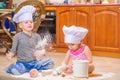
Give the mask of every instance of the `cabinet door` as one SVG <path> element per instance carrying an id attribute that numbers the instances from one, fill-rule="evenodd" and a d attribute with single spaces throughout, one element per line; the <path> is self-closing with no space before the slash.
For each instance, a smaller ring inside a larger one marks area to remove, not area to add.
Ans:
<path id="1" fill-rule="evenodd" d="M 75 10 L 76 14 L 75 12 L 75 21 L 76 23 L 75 22 L 76 26 L 79 26 L 87 28 L 89 30 L 90 21 L 90 7 L 82 6 L 84 7 L 76 7 Z M 88 33 L 83 42 L 88 45 L 89 45 L 88 42 L 89 31 L 88 32 Z"/>
<path id="2" fill-rule="evenodd" d="M 66 45 L 64 43 L 64 37 L 62 29 L 64 25 L 69 26 L 73 25 L 80 26 L 88 28 L 89 26 L 89 7 L 85 7 L 75 6 L 77 7 L 73 6 L 69 6 L 65 7 L 59 7 L 57 14 L 57 35 L 58 33 L 57 38 L 57 46 L 62 47 L 66 47 Z M 87 43 L 87 37 L 84 42 Z"/>
<path id="3" fill-rule="evenodd" d="M 72 15 L 70 7 L 59 7 L 57 11 L 57 18 L 56 16 L 57 20 L 56 25 L 57 23 L 56 32 L 57 36 L 56 37 L 56 42 L 58 47 L 64 47 L 65 46 L 64 41 L 64 35 L 62 29 L 64 25 L 69 26 L 72 24 L 73 24 L 72 17 Z"/>
<path id="4" fill-rule="evenodd" d="M 108 51 L 120 52 L 120 7 L 118 6 L 93 6 L 92 9 L 91 17 L 91 21 L 92 21 L 90 30 L 91 32 L 90 31 L 91 37 L 90 35 L 91 40 L 90 38 L 91 48 L 93 50 Z"/>

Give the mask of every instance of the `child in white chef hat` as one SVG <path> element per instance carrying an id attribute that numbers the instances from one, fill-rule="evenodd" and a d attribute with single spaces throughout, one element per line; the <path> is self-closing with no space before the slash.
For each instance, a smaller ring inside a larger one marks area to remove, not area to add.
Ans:
<path id="1" fill-rule="evenodd" d="M 73 72 L 72 69 L 72 64 L 69 64 L 71 60 L 88 60 L 89 62 L 89 73 L 93 72 L 94 68 L 94 65 L 92 63 L 92 54 L 88 46 L 84 44 L 82 44 L 82 41 L 85 37 L 88 32 L 88 30 L 86 28 L 73 26 L 67 27 L 68 26 L 63 26 L 64 40 L 64 41 L 67 45 L 69 49 L 67 52 L 67 53 L 62 63 L 62 67 L 61 65 L 62 70 L 66 73 L 70 73 Z"/>
<path id="2" fill-rule="evenodd" d="M 35 13 L 35 9 L 34 7 L 30 5 L 27 5 L 23 7 L 14 15 L 13 20 L 14 22 L 18 23 L 18 25 L 22 30 L 21 32 L 17 33 L 14 37 L 12 47 L 9 53 L 6 54 L 6 58 L 9 60 L 11 60 L 13 56 L 17 53 L 17 60 L 15 64 L 11 64 L 7 69 L 6 72 L 12 74 L 16 75 L 23 74 L 23 73 L 31 71 L 32 69 L 36 69 L 36 70 L 40 71 L 53 68 L 54 64 L 53 60 L 50 58 L 44 58 L 40 60 L 37 60 L 37 58 L 39 55 L 39 54 L 41 55 L 45 53 L 46 52 L 40 49 L 36 49 L 36 46 L 39 41 L 41 41 L 41 39 L 40 35 L 32 31 L 34 27 L 33 16 L 34 11 Z"/>

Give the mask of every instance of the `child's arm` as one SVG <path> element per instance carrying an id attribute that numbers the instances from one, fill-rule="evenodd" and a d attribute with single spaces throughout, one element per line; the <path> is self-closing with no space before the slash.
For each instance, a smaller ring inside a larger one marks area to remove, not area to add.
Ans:
<path id="1" fill-rule="evenodd" d="M 13 59 L 11 58 L 14 57 L 15 53 L 16 54 L 18 46 L 19 40 L 19 36 L 16 36 L 19 34 L 16 34 L 13 39 L 12 46 L 12 47 L 8 53 L 6 53 L 6 58 L 9 60 Z"/>
<path id="2" fill-rule="evenodd" d="M 69 53 L 69 51 L 68 51 L 65 56 L 65 57 L 62 62 L 61 66 L 57 67 L 55 71 L 53 71 L 53 75 L 58 75 L 62 73 L 62 72 L 66 72 L 67 68 L 67 67 L 69 64 L 71 57 Z"/>
<path id="3" fill-rule="evenodd" d="M 90 63 L 92 63 L 92 53 L 89 47 L 87 46 L 85 46 L 85 55 L 86 55 L 89 62 Z"/>
<path id="4" fill-rule="evenodd" d="M 64 59 L 63 60 L 62 65 L 68 65 L 70 61 L 71 57 L 71 54 L 70 56 L 69 49 L 66 54 Z"/>

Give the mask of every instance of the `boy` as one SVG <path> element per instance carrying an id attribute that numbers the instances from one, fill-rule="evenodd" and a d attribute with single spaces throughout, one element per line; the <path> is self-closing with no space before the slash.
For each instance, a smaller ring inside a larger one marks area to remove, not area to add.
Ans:
<path id="1" fill-rule="evenodd" d="M 54 61 L 53 60 L 49 58 L 45 59 L 42 59 L 38 61 L 37 58 L 39 56 L 41 56 L 45 54 L 45 51 L 44 50 L 40 50 L 36 49 L 35 48 L 39 41 L 41 41 L 41 40 L 40 36 L 36 33 L 35 33 L 32 31 L 34 27 L 33 16 L 31 15 L 35 12 L 35 8 L 34 7 L 30 5 L 27 5 L 23 7 L 14 15 L 13 20 L 14 22 L 18 23 L 18 25 L 22 30 L 21 32 L 17 33 L 14 37 L 11 50 L 10 51 L 7 55 L 6 53 L 6 57 L 8 60 L 12 60 L 11 59 L 17 52 L 17 60 L 16 64 L 11 64 L 6 71 L 8 73 L 16 75 L 26 73 L 24 72 L 29 72 L 30 70 L 35 69 L 39 71 L 53 68 L 54 64 Z"/>

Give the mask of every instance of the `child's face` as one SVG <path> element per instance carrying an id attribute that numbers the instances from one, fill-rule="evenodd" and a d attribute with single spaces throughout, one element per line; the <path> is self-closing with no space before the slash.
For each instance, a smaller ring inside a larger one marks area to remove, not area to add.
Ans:
<path id="1" fill-rule="evenodd" d="M 80 44 L 75 44 L 67 43 L 69 49 L 72 49 L 74 51 L 78 50 L 80 46 Z"/>
<path id="2" fill-rule="evenodd" d="M 19 26 L 23 31 L 28 32 L 32 31 L 33 29 L 33 27 L 34 25 L 32 20 L 25 20 L 27 21 L 20 22 Z"/>

